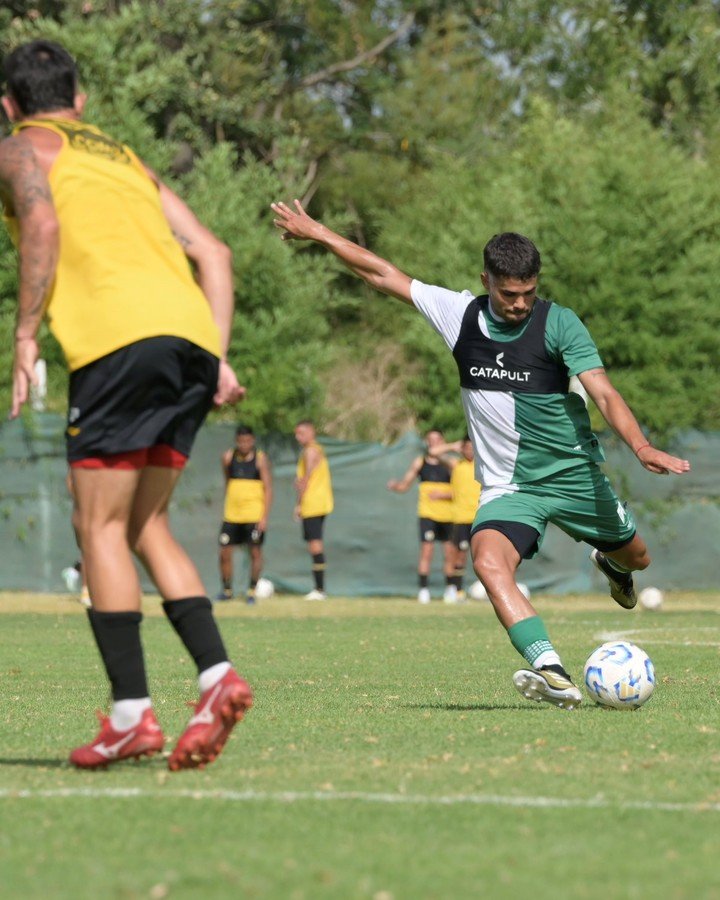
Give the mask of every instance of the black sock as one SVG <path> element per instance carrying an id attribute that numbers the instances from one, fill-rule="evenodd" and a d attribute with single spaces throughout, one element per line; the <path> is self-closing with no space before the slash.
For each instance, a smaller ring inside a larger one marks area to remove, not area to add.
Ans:
<path id="1" fill-rule="evenodd" d="M 140 699 L 149 696 L 146 674 L 140 635 L 140 623 L 143 619 L 141 612 L 100 612 L 93 609 L 88 609 L 88 618 L 110 682 L 113 700 Z"/>
<path id="2" fill-rule="evenodd" d="M 228 657 L 218 628 L 212 613 L 212 605 L 207 597 L 199 596 L 169 601 L 163 601 L 162 606 L 169 620 L 197 666 L 199 673 L 216 664 L 228 661 Z"/>
<path id="3" fill-rule="evenodd" d="M 222 581 L 222 586 L 223 590 L 227 591 L 231 591 L 232 589 L 232 579 L 230 578 L 226 578 L 228 579 L 223 578 Z"/>
<path id="4" fill-rule="evenodd" d="M 458 590 L 461 591 L 463 587 L 464 573 L 464 569 L 455 570 L 454 583 Z"/>
<path id="5" fill-rule="evenodd" d="M 428 587 L 428 581 L 429 575 L 425 574 L 418 573 L 419 585 L 420 589 Z"/>
<path id="6" fill-rule="evenodd" d="M 315 588 L 319 591 L 324 592 L 325 560 L 324 553 L 312 554 L 312 570 L 315 583 Z"/>

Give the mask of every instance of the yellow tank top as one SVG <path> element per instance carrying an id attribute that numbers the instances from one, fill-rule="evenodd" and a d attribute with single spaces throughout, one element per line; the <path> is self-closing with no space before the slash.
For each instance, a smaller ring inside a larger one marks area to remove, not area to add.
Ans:
<path id="1" fill-rule="evenodd" d="M 298 461 L 296 472 L 298 478 L 305 478 L 305 451 L 311 447 L 317 449 L 321 455 L 321 460 L 315 469 L 311 472 L 308 484 L 301 501 L 300 512 L 303 518 L 327 515 L 333 511 L 334 503 L 329 466 L 323 450 L 318 443 L 313 442 L 302 452 Z"/>
<path id="2" fill-rule="evenodd" d="M 418 510 L 417 514 L 419 518 L 427 518 L 437 522 L 445 523 L 452 522 L 452 499 L 431 499 L 430 494 L 435 492 L 450 493 L 451 489 L 449 469 L 441 463 L 431 463 L 424 459 L 418 474 L 419 482 Z"/>
<path id="3" fill-rule="evenodd" d="M 462 458 L 455 466 L 452 472 L 451 483 L 453 494 L 453 524 L 471 524 L 474 519 L 479 502 L 481 487 L 475 479 L 473 461 Z"/>
<path id="4" fill-rule="evenodd" d="M 188 340 L 219 357 L 221 340 L 207 301 L 193 277 L 188 261 L 172 233 L 162 210 L 157 188 L 131 149 L 102 133 L 98 128 L 78 121 L 58 119 L 36 119 L 16 124 L 13 134 L 27 127 L 42 127 L 59 135 L 63 143 L 48 176 L 60 228 L 60 253 L 55 280 L 46 310 L 50 327 L 61 345 L 71 372 L 135 341 L 158 336 L 174 336 Z M 16 239 L 18 222 L 7 216 L 9 232 Z"/>
<path id="5" fill-rule="evenodd" d="M 263 457 L 263 452 L 258 449 L 250 460 L 242 460 L 236 451 L 229 466 L 224 508 L 224 521 L 236 524 L 254 524 L 259 522 L 265 514 L 265 488 L 256 462 Z"/>

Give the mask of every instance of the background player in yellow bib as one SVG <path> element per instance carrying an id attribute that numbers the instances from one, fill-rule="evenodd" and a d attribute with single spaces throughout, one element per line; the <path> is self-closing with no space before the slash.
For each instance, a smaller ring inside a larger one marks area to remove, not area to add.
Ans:
<path id="1" fill-rule="evenodd" d="M 262 573 L 263 561 L 263 546 L 273 494 L 271 468 L 266 453 L 257 449 L 254 432 L 249 426 L 239 425 L 236 430 L 235 448 L 227 450 L 222 456 L 221 461 L 226 486 L 223 521 L 219 537 L 219 559 L 222 587 L 217 600 L 232 600 L 233 548 L 241 544 L 247 544 L 250 558 L 250 579 L 245 601 L 250 604 L 255 603 L 255 588 Z"/>
<path id="2" fill-rule="evenodd" d="M 301 450 L 297 465 L 295 485 L 297 493 L 297 502 L 294 513 L 297 520 L 301 521 L 303 536 L 312 559 L 312 570 L 315 587 L 305 596 L 306 600 L 322 601 L 327 598 L 325 587 L 325 560 L 323 534 L 325 517 L 333 511 L 334 503 L 329 465 L 323 449 L 317 441 L 314 424 L 307 419 L 297 423 L 294 434 Z"/>
<path id="3" fill-rule="evenodd" d="M 78 92 L 76 63 L 60 45 L 38 39 L 15 49 L 4 61 L 6 92 L 1 104 L 14 126 L 12 135 L 0 143 L 0 193 L 6 221 L 19 252 L 19 284 L 11 416 L 17 416 L 27 397 L 38 353 L 36 335 L 44 313 L 63 350 L 70 370 L 67 448 L 75 498 L 74 518 L 93 604 L 87 615 L 111 685 L 112 707 L 95 740 L 72 751 L 69 761 L 81 768 L 94 768 L 161 750 L 165 741 L 151 705 L 140 636 L 141 592 L 132 553 L 142 561 L 163 599 L 163 610 L 197 666 L 201 696 L 194 715 L 168 759 L 171 770 L 211 763 L 222 749 L 234 725 L 253 701 L 250 689 L 231 666 L 198 571 L 169 528 L 168 505 L 198 429 L 212 405 L 238 401 L 243 391 L 225 358 L 234 307 L 230 250 L 199 223 L 188 207 L 150 172 L 129 148 L 81 119 L 86 97 Z"/>
<path id="4" fill-rule="evenodd" d="M 455 562 L 453 546 L 451 542 L 452 530 L 452 497 L 450 489 L 450 474 L 447 467 L 443 464 L 435 448 L 445 443 L 442 432 L 432 428 L 425 436 L 427 451 L 424 455 L 415 458 L 402 478 L 390 480 L 387 485 L 388 490 L 400 493 L 406 493 L 415 481 L 419 480 L 418 506 L 417 510 L 420 546 L 418 564 L 418 580 L 419 584 L 418 603 L 427 604 L 431 599 L 428 583 L 435 541 L 441 541 L 443 546 L 446 587 L 445 597 L 450 597 L 449 589 L 455 572 Z"/>
<path id="5" fill-rule="evenodd" d="M 468 552 L 470 545 L 472 525 L 480 502 L 481 487 L 475 478 L 474 453 L 471 440 L 467 434 L 462 440 L 440 446 L 435 448 L 442 461 L 451 471 L 450 487 L 452 498 L 452 540 L 455 550 L 455 568 L 451 585 L 446 590 L 444 599 L 450 603 L 464 600 L 463 581 L 466 569 Z M 455 452 L 460 456 L 447 456 Z"/>

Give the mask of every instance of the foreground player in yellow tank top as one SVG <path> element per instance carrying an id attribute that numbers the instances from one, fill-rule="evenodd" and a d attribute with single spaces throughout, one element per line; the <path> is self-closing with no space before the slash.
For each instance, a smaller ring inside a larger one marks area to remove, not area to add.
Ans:
<path id="1" fill-rule="evenodd" d="M 11 417 L 16 417 L 27 398 L 38 354 L 37 331 L 45 313 L 70 368 L 67 452 L 75 500 L 74 519 L 91 596 L 90 625 L 110 681 L 113 703 L 96 739 L 70 753 L 70 762 L 85 769 L 159 752 L 165 742 L 151 705 L 140 638 L 141 592 L 132 554 L 141 560 L 162 595 L 164 612 L 197 666 L 201 696 L 191 721 L 168 759 L 172 770 L 211 763 L 222 749 L 234 725 L 253 701 L 250 688 L 231 667 L 198 571 L 169 530 L 168 504 L 197 432 L 212 404 L 235 403 L 245 393 L 224 357 L 229 339 L 233 306 L 231 257 L 227 247 L 199 223 L 189 208 L 146 167 L 129 148 L 81 120 L 85 99 L 78 91 L 76 63 L 61 46 L 40 39 L 16 48 L 4 61 L 7 90 L 1 104 L 15 129 L 0 145 L 0 193 L 7 226 L 19 252 L 19 284 Z"/>

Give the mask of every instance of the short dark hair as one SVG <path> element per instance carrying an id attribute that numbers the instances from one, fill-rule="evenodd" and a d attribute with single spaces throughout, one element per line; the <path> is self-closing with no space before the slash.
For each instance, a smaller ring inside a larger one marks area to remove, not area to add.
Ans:
<path id="1" fill-rule="evenodd" d="M 3 64 L 7 92 L 15 101 L 24 115 L 31 115 L 73 107 L 77 86 L 77 66 L 71 55 L 61 46 L 51 41 L 39 39 L 19 46 L 6 57 Z"/>
<path id="2" fill-rule="evenodd" d="M 302 419 L 297 422 L 295 427 L 303 426 L 309 426 L 315 428 L 315 425 L 312 419 Z"/>
<path id="3" fill-rule="evenodd" d="M 494 235 L 486 245 L 483 252 L 485 271 L 496 277 L 514 278 L 523 281 L 531 279 L 539 274 L 541 267 L 541 259 L 540 254 L 533 242 L 525 236 L 511 232 L 506 232 Z"/>
<path id="4" fill-rule="evenodd" d="M 241 424 L 237 426 L 235 433 L 236 437 L 244 435 L 250 435 L 254 436 L 254 430 L 250 426 Z"/>

